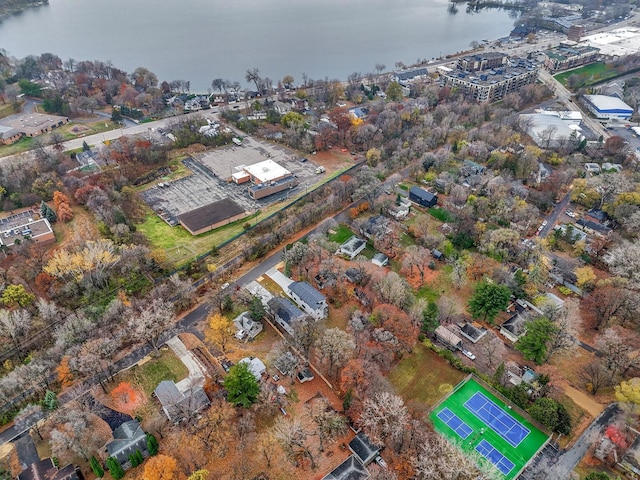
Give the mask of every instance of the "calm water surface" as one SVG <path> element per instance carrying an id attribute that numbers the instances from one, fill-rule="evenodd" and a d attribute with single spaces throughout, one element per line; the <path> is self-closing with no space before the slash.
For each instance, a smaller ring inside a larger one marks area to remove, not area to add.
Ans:
<path id="1" fill-rule="evenodd" d="M 262 75 L 277 81 L 290 73 L 298 83 L 305 72 L 310 78 L 346 78 L 351 72 L 372 72 L 377 62 L 391 69 L 397 61 L 409 63 L 467 49 L 471 41 L 507 36 L 515 21 L 506 11 L 488 10 L 468 15 L 463 4 L 456 15 L 449 13 L 447 0 L 52 0 L 49 4 L 6 19 L 0 24 L 0 47 L 17 58 L 49 52 L 54 53 L 63 59 L 112 61 L 115 66 L 130 72 L 141 65 L 156 73 L 160 80 L 190 79 L 192 91 L 207 91 L 214 77 L 243 82 L 247 68 L 258 67 Z"/>

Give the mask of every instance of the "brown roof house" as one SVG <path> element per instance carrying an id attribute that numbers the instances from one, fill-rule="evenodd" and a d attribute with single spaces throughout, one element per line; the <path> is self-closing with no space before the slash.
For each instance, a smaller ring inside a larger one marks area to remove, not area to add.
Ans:
<path id="1" fill-rule="evenodd" d="M 184 213 L 178 216 L 179 223 L 188 231 L 193 235 L 198 235 L 203 233 L 220 227 L 241 219 L 247 216 L 247 212 L 241 207 L 233 201 L 227 198 Z"/>
<path id="2" fill-rule="evenodd" d="M 84 480 L 84 478 L 78 467 L 76 467 L 70 464 L 61 469 L 58 469 L 51 458 L 47 458 L 31 464 L 17 476 L 17 480 Z"/>

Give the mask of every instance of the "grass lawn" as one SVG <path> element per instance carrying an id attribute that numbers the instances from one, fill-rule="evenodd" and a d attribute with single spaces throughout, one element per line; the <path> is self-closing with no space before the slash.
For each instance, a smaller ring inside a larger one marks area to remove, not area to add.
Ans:
<path id="1" fill-rule="evenodd" d="M 135 227 L 148 239 L 155 249 L 165 250 L 168 259 L 177 267 L 184 264 L 201 254 L 209 251 L 226 240 L 242 232 L 246 223 L 255 224 L 255 217 L 247 217 L 236 222 L 194 237 L 181 226 L 171 227 L 153 212 L 149 211 L 145 217 L 144 221 Z"/>
<path id="2" fill-rule="evenodd" d="M 432 207 L 427 210 L 430 215 L 442 222 L 452 222 L 455 218 L 453 214 L 446 210 L 442 208 L 435 206 L 437 207 Z"/>
<path id="3" fill-rule="evenodd" d="M 618 71 L 609 67 L 602 62 L 598 62 L 555 75 L 554 78 L 566 86 L 569 76 L 576 75 L 582 77 L 583 85 L 581 86 L 588 86 L 619 75 Z"/>
<path id="4" fill-rule="evenodd" d="M 407 402 L 417 402 L 432 408 L 445 394 L 462 380 L 465 375 L 452 367 L 443 359 L 423 345 L 418 343 L 411 354 L 405 356 L 394 369 L 390 372 L 389 379 L 398 393 Z"/>
<path id="5" fill-rule="evenodd" d="M 548 436 L 503 402 L 491 392 L 473 379 L 469 379 L 449 396 L 435 409 L 429 415 L 436 429 L 450 440 L 456 442 L 463 451 L 480 453 L 484 457 L 484 461 L 489 461 L 501 469 L 504 479 L 510 480 L 516 478 L 525 465 L 534 457 L 548 439 Z M 480 419 L 485 414 L 487 421 Z"/>
<path id="6" fill-rule="evenodd" d="M 330 233 L 328 236 L 330 241 L 336 242 L 342 244 L 352 236 L 355 234 L 346 226 L 341 224 L 337 226 L 334 230 L 335 233 Z"/>
<path id="7" fill-rule="evenodd" d="M 182 380 L 188 375 L 188 371 L 186 367 L 178 357 L 176 357 L 172 350 L 168 348 L 160 351 L 160 356 L 149 361 L 141 365 L 132 367 L 132 368 L 118 375 L 118 382 L 123 381 L 129 382 L 138 386 L 142 389 L 149 398 L 159 383 L 164 380 L 171 380 L 175 382 Z"/>
<path id="8" fill-rule="evenodd" d="M 17 142 L 10 145 L 0 145 L 0 157 L 3 157 L 13 155 L 17 153 L 21 153 L 29 150 L 32 148 L 35 138 L 24 137 Z"/>

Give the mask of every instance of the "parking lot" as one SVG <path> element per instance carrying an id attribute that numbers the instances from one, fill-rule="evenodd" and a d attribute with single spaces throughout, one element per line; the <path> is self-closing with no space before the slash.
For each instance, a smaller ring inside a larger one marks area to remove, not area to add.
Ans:
<path id="1" fill-rule="evenodd" d="M 250 137 L 244 137 L 241 147 L 234 145 L 220 148 L 197 155 L 195 158 L 220 178 L 227 181 L 235 171 L 234 168 L 244 165 L 250 165 L 271 159 L 284 167 L 299 178 L 300 182 L 304 183 L 306 178 L 316 176 L 315 171 L 317 165 L 310 161 L 304 162 L 299 161 L 302 157 L 299 153 L 280 145 L 273 145 L 269 143 L 260 141 Z"/>
<path id="2" fill-rule="evenodd" d="M 243 146 L 229 146 L 217 149 L 183 160 L 184 164 L 193 174 L 171 182 L 162 182 L 142 192 L 141 197 L 154 211 L 169 224 L 173 226 L 178 224 L 178 215 L 226 198 L 230 198 L 247 211 L 252 212 L 265 206 L 282 200 L 314 184 L 319 176 L 316 172 L 317 165 L 309 160 L 303 162 L 300 155 L 289 149 L 260 142 L 250 138 L 243 140 Z M 260 200 L 253 200 L 247 193 L 247 184 L 237 185 L 229 180 L 235 167 L 254 164 L 271 158 L 297 176 L 300 183 L 296 188 L 284 191 Z"/>

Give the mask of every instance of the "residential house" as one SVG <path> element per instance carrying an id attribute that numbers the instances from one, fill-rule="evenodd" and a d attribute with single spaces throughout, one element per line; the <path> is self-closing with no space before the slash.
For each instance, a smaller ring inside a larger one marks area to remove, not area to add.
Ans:
<path id="1" fill-rule="evenodd" d="M 460 176 L 467 177 L 473 175 L 482 175 L 485 171 L 485 167 L 473 161 L 469 160 L 464 160 L 463 165 L 459 170 Z"/>
<path id="2" fill-rule="evenodd" d="M 177 423 L 191 416 L 209 406 L 210 402 L 208 397 L 201 386 L 193 386 L 183 392 L 179 390 L 174 381 L 166 380 L 159 383 L 154 392 L 154 396 L 160 401 L 163 410 L 168 419 L 173 422 Z"/>
<path id="3" fill-rule="evenodd" d="M 17 480 L 83 480 L 84 478 L 79 468 L 71 464 L 68 465 L 61 469 L 58 469 L 51 458 L 47 458 L 34 463 L 25 469 L 17 476 Z"/>
<path id="4" fill-rule="evenodd" d="M 366 466 L 373 462 L 379 454 L 381 450 L 381 446 L 374 445 L 368 437 L 364 433 L 360 432 L 349 442 L 348 447 L 358 458 L 363 465 Z"/>
<path id="5" fill-rule="evenodd" d="M 623 166 L 620 164 L 616 163 L 604 162 L 602 165 L 601 171 L 604 173 L 619 173 L 623 170 Z"/>
<path id="6" fill-rule="evenodd" d="M 410 202 L 401 201 L 399 204 L 390 206 L 388 210 L 388 214 L 392 217 L 397 220 L 402 220 L 407 217 L 410 211 Z"/>
<path id="7" fill-rule="evenodd" d="M 376 215 L 378 216 L 371 217 L 362 225 L 360 230 L 363 236 L 364 236 L 368 239 L 371 239 L 375 237 L 379 238 L 384 236 L 391 232 L 389 225 L 389 220 L 382 215 Z"/>
<path id="8" fill-rule="evenodd" d="M 477 323 L 464 322 L 464 323 L 459 325 L 460 329 L 460 334 L 475 344 L 488 333 L 488 330 Z"/>
<path id="9" fill-rule="evenodd" d="M 338 253 L 348 256 L 351 261 L 361 252 L 366 248 L 366 241 L 354 235 L 353 235 L 339 247 Z"/>
<path id="10" fill-rule="evenodd" d="M 368 110 L 365 108 L 357 107 L 349 109 L 349 113 L 351 116 L 352 120 L 358 120 L 362 121 L 366 118 L 368 114 Z"/>
<path id="11" fill-rule="evenodd" d="M 291 335 L 294 335 L 294 325 L 296 321 L 302 321 L 305 317 L 305 313 L 302 311 L 288 299 L 281 297 L 273 297 L 272 299 L 268 300 L 267 305 L 277 324 L 281 326 L 285 331 Z"/>
<path id="12" fill-rule="evenodd" d="M 344 272 L 344 276 L 347 280 L 348 281 L 352 283 L 361 283 L 364 278 L 365 273 L 362 269 L 354 268 L 349 268 Z"/>
<path id="13" fill-rule="evenodd" d="M 292 110 L 291 105 L 290 103 L 286 103 L 281 101 L 276 101 L 272 104 L 274 109 L 278 114 L 283 115 L 291 111 Z"/>
<path id="14" fill-rule="evenodd" d="M 351 455 L 333 470 L 322 478 L 322 480 L 365 480 L 370 476 L 368 471 L 365 467 L 355 455 Z"/>
<path id="15" fill-rule="evenodd" d="M 522 299 L 519 299 L 511 305 L 509 310 L 513 312 L 510 318 L 503 323 L 500 327 L 500 333 L 505 337 L 515 343 L 526 331 L 526 323 L 538 316 L 543 315 L 543 312 L 532 304 Z"/>
<path id="16" fill-rule="evenodd" d="M 389 264 L 389 260 L 388 256 L 382 253 L 379 252 L 375 254 L 374 255 L 371 261 L 374 265 L 376 265 L 380 267 L 383 267 Z"/>
<path id="17" fill-rule="evenodd" d="M 596 163 L 590 162 L 588 162 L 584 164 L 584 166 L 585 170 L 589 173 L 594 174 L 599 174 L 601 170 L 600 165 Z"/>
<path id="18" fill-rule="evenodd" d="M 455 334 L 445 327 L 441 325 L 436 328 L 435 332 L 436 339 L 445 345 L 449 349 L 453 351 L 457 350 L 462 349 L 462 340 Z"/>
<path id="19" fill-rule="evenodd" d="M 148 455 L 146 438 L 146 434 L 140 425 L 139 421 L 134 419 L 123 423 L 113 431 L 114 440 L 106 444 L 105 448 L 108 457 L 114 457 L 125 469 L 130 467 L 129 456 L 133 454 L 138 450 L 144 455 Z"/>
<path id="20" fill-rule="evenodd" d="M 436 206 L 438 201 L 438 195 L 426 191 L 419 187 L 415 186 L 410 188 L 409 195 L 409 199 L 414 202 L 424 207 L 428 208 Z"/>
<path id="21" fill-rule="evenodd" d="M 597 209 L 589 209 L 585 215 L 585 219 L 601 224 L 605 224 L 610 219 L 607 213 L 601 210 Z"/>
<path id="22" fill-rule="evenodd" d="M 248 369 L 254 376 L 259 382 L 266 371 L 266 366 L 261 360 L 256 357 L 245 357 L 238 362 L 239 364 L 244 363 L 248 365 Z"/>
<path id="23" fill-rule="evenodd" d="M 317 320 L 321 320 L 327 317 L 328 313 L 328 307 L 326 297 L 307 282 L 294 282 L 289 285 L 286 293 L 297 303 L 300 308 Z"/>
<path id="24" fill-rule="evenodd" d="M 612 229 L 608 227 L 592 221 L 582 218 L 577 221 L 576 224 L 578 227 L 587 233 L 595 235 L 602 237 L 607 237 L 611 235 Z"/>
<path id="25" fill-rule="evenodd" d="M 263 326 L 261 322 L 253 320 L 249 312 L 243 312 L 233 320 L 234 325 L 237 331 L 236 337 L 240 339 L 252 340 L 263 330 Z"/>

